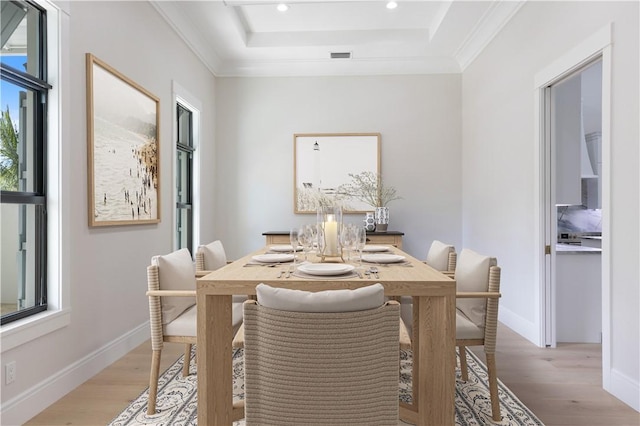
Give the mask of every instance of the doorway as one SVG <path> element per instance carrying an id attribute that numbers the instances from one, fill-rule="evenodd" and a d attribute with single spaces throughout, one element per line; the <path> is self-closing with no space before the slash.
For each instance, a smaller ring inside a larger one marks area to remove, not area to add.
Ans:
<path id="1" fill-rule="evenodd" d="M 557 175 L 555 171 L 556 152 L 552 148 L 552 95 L 553 86 L 566 81 L 579 74 L 590 66 L 599 62 L 602 68 L 601 81 L 601 165 L 599 170 L 601 218 L 602 247 L 600 304 L 601 312 L 603 385 L 605 389 L 609 387 L 610 379 L 610 278 L 609 243 L 610 215 L 610 172 L 609 168 L 610 148 L 610 126 L 611 116 L 610 103 L 611 81 L 611 27 L 606 26 L 583 42 L 537 73 L 534 80 L 536 113 L 536 141 L 539 151 L 538 174 L 539 190 L 538 218 L 539 230 L 536 253 L 539 267 L 539 290 L 538 294 L 539 308 L 539 346 L 555 346 L 557 338 L 556 332 L 557 308 L 555 275 L 557 271 L 556 246 L 558 239 L 558 218 L 556 186 Z M 582 204 L 582 190 L 580 186 L 580 201 L 571 201 L 570 204 Z"/>
<path id="2" fill-rule="evenodd" d="M 601 343 L 602 320 L 601 251 L 602 226 L 601 179 L 602 172 L 601 155 L 602 111 L 602 61 L 599 57 L 545 87 L 544 117 L 545 137 L 545 158 L 549 161 L 544 173 L 548 173 L 547 203 L 550 209 L 545 227 L 550 239 L 548 284 L 549 291 L 545 309 L 547 322 L 545 346 L 555 347 L 557 342 L 578 343 Z"/>

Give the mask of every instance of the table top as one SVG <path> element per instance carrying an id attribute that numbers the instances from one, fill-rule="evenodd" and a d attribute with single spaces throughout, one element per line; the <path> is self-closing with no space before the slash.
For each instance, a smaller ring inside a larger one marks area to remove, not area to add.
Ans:
<path id="1" fill-rule="evenodd" d="M 389 231 L 380 232 L 372 231 L 367 231 L 367 235 L 404 235 L 404 232 L 396 231 L 389 230 Z M 288 231 L 267 231 L 262 233 L 262 235 L 266 236 L 271 235 L 288 235 L 291 233 Z"/>
<path id="2" fill-rule="evenodd" d="M 456 284 L 454 280 L 427 265 L 421 261 L 394 247 L 388 247 L 391 253 L 406 256 L 406 261 L 401 264 L 370 264 L 363 261 L 363 267 L 367 269 L 372 266 L 377 266 L 379 278 L 356 277 L 327 279 L 329 277 L 303 278 L 291 274 L 290 278 L 279 277 L 281 271 L 287 271 L 292 267 L 292 263 L 286 263 L 273 266 L 244 266 L 252 263 L 252 256 L 266 252 L 269 248 L 265 247 L 217 270 L 197 279 L 197 289 L 208 294 L 226 295 L 239 294 L 254 295 L 256 284 L 263 283 L 277 287 L 315 291 L 334 289 L 354 289 L 380 282 L 385 288 L 385 294 L 389 296 L 409 295 L 414 296 L 431 296 L 455 294 Z M 320 261 L 320 257 L 310 254 L 309 261 L 316 263 Z M 354 266 L 358 266 L 357 262 L 351 262 Z M 337 260 L 332 258 L 326 261 Z"/>

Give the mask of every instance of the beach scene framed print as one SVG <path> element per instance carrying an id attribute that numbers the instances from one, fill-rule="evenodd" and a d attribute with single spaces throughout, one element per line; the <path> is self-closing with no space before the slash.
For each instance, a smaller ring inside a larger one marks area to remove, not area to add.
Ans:
<path id="1" fill-rule="evenodd" d="M 107 226 L 149 224 L 160 222 L 159 129 L 160 103 L 157 97 L 88 52 L 86 56 L 87 80 L 88 185 L 88 218 L 90 227 Z"/>

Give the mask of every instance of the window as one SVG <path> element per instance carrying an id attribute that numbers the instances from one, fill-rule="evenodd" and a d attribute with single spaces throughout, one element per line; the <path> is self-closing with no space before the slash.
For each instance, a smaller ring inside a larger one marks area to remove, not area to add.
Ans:
<path id="1" fill-rule="evenodd" d="M 47 310 L 47 232 L 46 189 L 47 103 L 50 86 L 47 82 L 46 12 L 38 6 L 29 2 L 17 1 L 2 1 L 0 14 L 2 15 L 0 66 L 1 76 L 0 99 L 1 112 L 0 119 L 0 225 L 1 321 L 2 325 Z"/>
<path id="2" fill-rule="evenodd" d="M 176 249 L 187 248 L 191 251 L 193 247 L 193 160 L 194 153 L 193 134 L 193 113 L 180 103 L 176 103 L 177 130 L 176 153 Z"/>

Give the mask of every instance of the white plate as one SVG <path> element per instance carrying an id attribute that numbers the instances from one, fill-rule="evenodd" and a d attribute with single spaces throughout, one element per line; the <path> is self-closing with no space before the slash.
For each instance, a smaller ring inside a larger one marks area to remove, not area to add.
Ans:
<path id="1" fill-rule="evenodd" d="M 294 259 L 294 254 L 284 254 L 276 253 L 274 254 L 263 254 L 252 256 L 253 260 L 264 263 L 271 263 L 288 262 Z"/>
<path id="2" fill-rule="evenodd" d="M 368 254 L 366 255 L 362 255 L 362 260 L 366 262 L 379 263 L 392 263 L 401 262 L 406 259 L 404 256 L 391 254 Z"/>
<path id="3" fill-rule="evenodd" d="M 270 251 L 281 252 L 292 252 L 293 250 L 292 245 L 288 244 L 290 245 L 274 245 L 269 247 Z M 301 252 L 302 250 L 302 246 L 298 246 L 296 250 L 297 252 Z"/>
<path id="4" fill-rule="evenodd" d="M 347 264 L 325 263 L 310 263 L 301 265 L 297 269 L 301 272 L 312 275 L 319 275 L 323 276 L 332 275 L 339 275 L 347 273 L 353 270 L 355 266 Z"/>
<path id="5" fill-rule="evenodd" d="M 365 252 L 384 252 L 389 251 L 389 247 L 388 246 L 374 245 L 365 245 L 365 246 L 362 251 Z"/>

